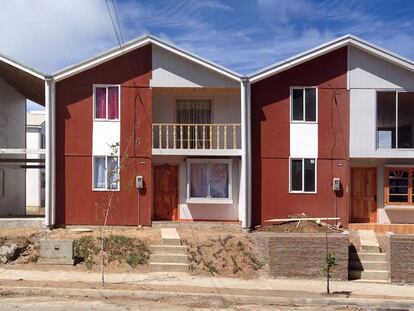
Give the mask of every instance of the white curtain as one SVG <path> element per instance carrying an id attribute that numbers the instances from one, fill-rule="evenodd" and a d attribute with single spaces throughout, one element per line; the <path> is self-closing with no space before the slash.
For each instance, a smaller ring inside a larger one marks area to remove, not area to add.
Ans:
<path id="1" fill-rule="evenodd" d="M 105 180 L 106 176 L 105 167 L 105 157 L 95 157 L 94 160 L 94 188 L 98 189 L 103 188 L 105 188 L 106 185 Z"/>
<path id="2" fill-rule="evenodd" d="M 190 179 L 190 197 L 197 198 L 204 198 L 208 197 L 208 165 L 206 162 L 205 164 L 193 163 L 192 165 L 191 163 L 190 174 L 191 174 Z"/>
<path id="3" fill-rule="evenodd" d="M 228 165 L 226 164 L 210 164 L 210 197 L 215 198 L 228 198 L 228 178 L 229 180 L 228 171 Z"/>
<path id="4" fill-rule="evenodd" d="M 119 172 L 118 161 L 118 157 L 108 157 L 107 160 L 107 168 L 108 188 L 111 189 L 118 189 L 119 181 Z"/>

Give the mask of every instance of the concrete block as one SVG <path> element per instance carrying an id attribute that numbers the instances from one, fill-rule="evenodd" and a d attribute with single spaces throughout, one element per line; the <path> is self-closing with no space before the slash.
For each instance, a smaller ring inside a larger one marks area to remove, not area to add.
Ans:
<path id="1" fill-rule="evenodd" d="M 44 264 L 63 264 L 72 265 L 74 264 L 73 247 L 73 240 L 63 240 L 45 239 L 40 241 L 40 256 L 39 263 Z"/>

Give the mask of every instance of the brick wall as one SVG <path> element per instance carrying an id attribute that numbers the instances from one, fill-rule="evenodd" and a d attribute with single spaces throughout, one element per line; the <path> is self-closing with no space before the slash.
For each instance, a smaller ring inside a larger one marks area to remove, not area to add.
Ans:
<path id="1" fill-rule="evenodd" d="M 322 270 L 326 253 L 326 245 L 325 234 L 315 233 L 253 233 L 252 237 L 255 244 L 255 249 L 257 256 L 266 264 L 264 271 L 269 277 L 315 278 L 322 278 L 325 276 Z M 333 270 L 332 279 L 348 280 L 348 245 L 349 241 L 348 234 L 328 234 L 329 247 L 329 251 L 334 253 L 337 259 L 338 266 Z"/>
<path id="2" fill-rule="evenodd" d="M 390 234 L 388 240 L 388 255 L 390 271 L 390 278 L 392 283 L 414 283 L 414 234 Z"/>

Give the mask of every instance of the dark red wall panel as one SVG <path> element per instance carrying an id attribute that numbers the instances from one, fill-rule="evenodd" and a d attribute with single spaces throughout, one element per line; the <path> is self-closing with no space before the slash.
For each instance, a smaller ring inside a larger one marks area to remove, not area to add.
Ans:
<path id="1" fill-rule="evenodd" d="M 252 133 L 252 179 L 253 191 L 252 196 L 254 224 L 264 224 L 266 220 L 273 218 L 284 218 L 291 214 L 304 213 L 315 217 L 338 216 L 343 224 L 347 225 L 349 210 L 349 163 L 348 158 L 349 134 L 349 93 L 347 89 L 347 48 L 345 47 L 319 57 L 253 84 L 251 89 Z M 318 86 L 318 139 L 317 194 L 289 194 L 290 121 L 290 86 Z M 338 197 L 332 191 L 332 176 L 341 178 L 344 192 Z"/>
<path id="2" fill-rule="evenodd" d="M 57 225 L 83 224 L 94 225 L 102 222 L 102 210 L 111 199 L 113 207 L 109 219 L 109 224 L 124 225 L 137 225 L 140 218 L 140 224 L 147 225 L 151 223 L 152 192 L 151 187 L 152 174 L 151 167 L 151 145 L 152 93 L 149 85 L 152 72 L 151 46 L 147 45 L 134 51 L 64 80 L 57 83 L 56 88 L 56 217 Z M 100 192 L 92 191 L 92 160 L 93 84 L 121 84 L 121 159 L 120 192 Z M 135 175 L 143 175 L 146 182 L 146 190 L 139 195 L 135 190 Z M 138 207 L 141 211 L 138 218 Z"/>

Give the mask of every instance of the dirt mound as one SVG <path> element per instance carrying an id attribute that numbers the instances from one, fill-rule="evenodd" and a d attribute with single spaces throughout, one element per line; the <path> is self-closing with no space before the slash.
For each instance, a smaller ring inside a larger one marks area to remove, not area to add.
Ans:
<path id="1" fill-rule="evenodd" d="M 319 221 L 309 220 L 304 219 L 302 220 L 294 220 L 271 224 L 256 228 L 256 231 L 263 232 L 288 233 L 323 233 L 327 232 L 332 233 L 337 233 L 342 232 L 342 230 L 326 223 L 322 221 L 324 220 Z M 310 218 L 312 217 L 305 214 L 296 214 L 292 215 L 289 215 L 288 218 L 296 219 L 303 218 Z"/>
<path id="2" fill-rule="evenodd" d="M 214 229 L 204 230 L 200 230 L 195 229 L 191 230 L 183 230 L 179 232 L 184 245 L 187 245 L 188 249 L 190 268 L 193 274 L 200 275 L 209 275 L 232 276 L 243 278 L 251 278 L 257 276 L 263 264 L 253 253 L 253 243 L 239 230 Z"/>

